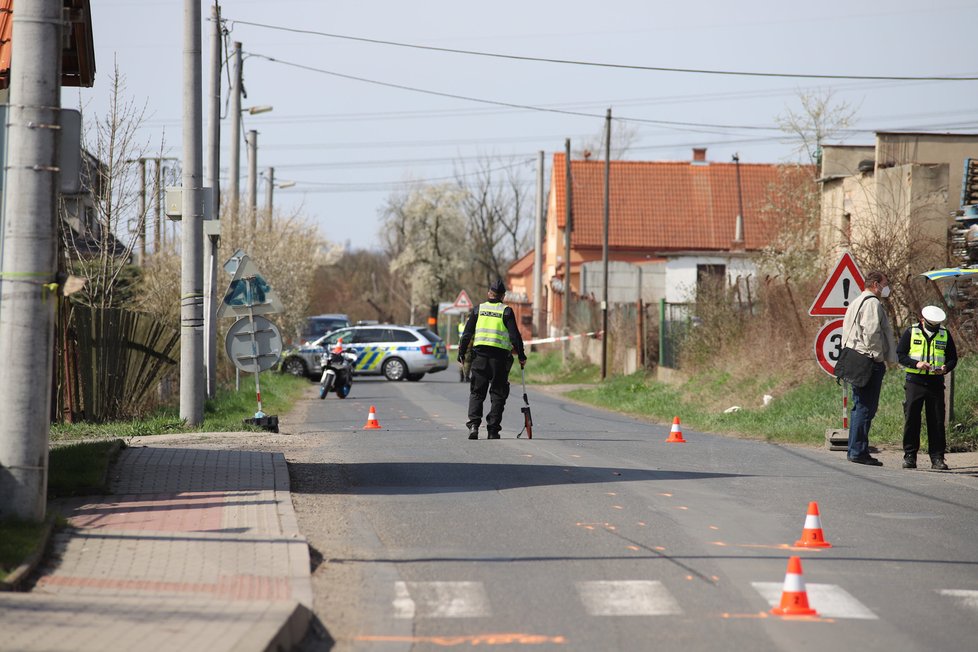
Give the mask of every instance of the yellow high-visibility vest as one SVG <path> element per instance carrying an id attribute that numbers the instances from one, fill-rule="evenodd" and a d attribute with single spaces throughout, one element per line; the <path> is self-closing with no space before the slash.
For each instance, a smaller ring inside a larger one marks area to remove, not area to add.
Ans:
<path id="1" fill-rule="evenodd" d="M 479 306 L 475 333 L 473 342 L 473 346 L 490 346 L 500 348 L 509 351 L 511 347 L 508 332 L 503 322 L 503 314 L 506 307 L 503 303 L 492 303 L 486 302 Z"/>
<path id="2" fill-rule="evenodd" d="M 917 361 L 925 361 L 936 367 L 944 366 L 945 361 L 945 353 L 948 341 L 948 333 L 945 328 L 941 327 L 931 341 L 926 338 L 922 329 L 919 324 L 913 326 L 910 333 L 911 341 L 909 352 L 909 357 Z M 906 368 L 907 373 L 912 373 L 924 375 L 932 375 L 929 370 L 915 368 Z"/>

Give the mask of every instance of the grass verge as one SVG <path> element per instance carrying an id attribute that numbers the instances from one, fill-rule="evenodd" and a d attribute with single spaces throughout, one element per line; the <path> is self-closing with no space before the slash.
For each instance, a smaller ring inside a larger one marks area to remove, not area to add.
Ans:
<path id="1" fill-rule="evenodd" d="M 766 388 L 785 386 L 785 379 L 773 375 L 754 379 L 747 390 L 754 393 L 749 405 L 742 402 L 745 393 L 744 382 L 720 370 L 713 370 L 676 385 L 661 383 L 643 373 L 613 378 L 595 387 L 569 392 L 568 397 L 590 404 L 667 423 L 679 415 L 683 424 L 693 429 L 762 439 L 770 441 L 822 445 L 826 428 L 842 428 L 842 389 L 826 375 L 819 375 L 795 383 L 793 387 L 781 393 L 765 408 L 760 400 Z M 960 359 L 955 376 L 955 415 L 947 434 L 949 452 L 978 449 L 978 356 Z M 903 423 L 904 372 L 891 368 L 885 376 L 879 409 L 873 423 L 870 438 L 872 444 L 893 447 L 901 447 Z M 736 412 L 724 413 L 724 407 L 740 407 Z M 732 397 L 724 404 L 724 396 Z"/>
<path id="2" fill-rule="evenodd" d="M 0 521 L 0 582 L 5 582 L 13 571 L 19 567 L 23 561 L 35 554 L 43 544 L 42 538 L 46 528 L 46 523 L 39 523 L 27 522 L 14 519 Z"/>
<path id="3" fill-rule="evenodd" d="M 51 442 L 62 442 L 92 439 L 120 438 L 127 440 L 132 437 L 174 433 L 199 432 L 260 431 L 257 427 L 243 425 L 243 419 L 252 417 L 258 408 L 253 375 L 242 375 L 239 392 L 235 390 L 233 385 L 219 387 L 214 399 L 205 401 L 204 422 L 198 428 L 189 428 L 179 416 L 179 408 L 175 406 L 164 409 L 140 419 L 97 424 L 93 423 L 55 424 L 51 426 Z M 307 380 L 286 374 L 272 373 L 262 373 L 259 378 L 264 412 L 268 414 L 281 414 L 289 411 L 296 400 L 310 386 Z"/>

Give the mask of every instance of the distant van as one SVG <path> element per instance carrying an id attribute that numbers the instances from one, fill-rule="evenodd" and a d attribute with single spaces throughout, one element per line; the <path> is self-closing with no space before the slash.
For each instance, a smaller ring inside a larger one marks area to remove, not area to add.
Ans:
<path id="1" fill-rule="evenodd" d="M 300 335 L 301 345 L 314 341 L 327 334 L 337 329 L 351 326 L 348 316 L 345 314 L 334 313 L 336 314 L 325 314 L 308 317 Z"/>

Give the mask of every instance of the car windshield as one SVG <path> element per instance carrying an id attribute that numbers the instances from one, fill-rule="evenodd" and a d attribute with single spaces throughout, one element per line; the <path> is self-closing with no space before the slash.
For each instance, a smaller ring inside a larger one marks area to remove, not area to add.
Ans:
<path id="1" fill-rule="evenodd" d="M 340 319 L 310 319 L 307 324 L 309 339 L 314 339 L 319 337 L 326 333 L 341 327 L 348 326 L 347 321 Z"/>
<path id="2" fill-rule="evenodd" d="M 426 328 L 419 328 L 418 332 L 430 342 L 435 343 L 441 342 L 443 340 L 438 335 Z"/>

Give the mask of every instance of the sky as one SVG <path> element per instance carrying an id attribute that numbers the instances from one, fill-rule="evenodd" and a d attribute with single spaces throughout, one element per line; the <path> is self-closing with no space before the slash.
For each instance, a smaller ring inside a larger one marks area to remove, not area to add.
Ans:
<path id="1" fill-rule="evenodd" d="M 302 214 L 327 240 L 356 249 L 380 247 L 381 214 L 389 197 L 417 182 L 446 183 L 484 164 L 501 171 L 513 169 L 534 189 L 538 151 L 545 151 L 547 186 L 553 153 L 599 138 L 607 109 L 612 109 L 614 133 L 627 129 L 633 136 L 625 158 L 633 160 L 690 160 L 692 147 L 707 147 L 707 160 L 773 163 L 798 159 L 795 144 L 777 129 L 776 119 L 789 108 L 799 111 L 799 93 L 826 94 L 856 111 L 854 125 L 834 142 L 873 144 L 873 131 L 978 132 L 978 81 L 908 81 L 732 75 L 640 69 L 663 68 L 798 75 L 897 77 L 977 76 L 973 45 L 978 3 L 959 0 L 798 3 L 768 0 L 702 0 L 698 2 L 497 0 L 491 3 L 433 0 L 358 0 L 227 0 L 221 3 L 229 53 L 233 40 L 243 43 L 245 106 L 272 105 L 273 112 L 243 116 L 243 130 L 258 130 L 258 170 L 274 167 L 276 181 L 296 184 L 274 190 L 276 211 Z M 169 156 L 181 156 L 184 0 L 91 0 L 97 70 L 94 88 L 63 90 L 63 106 L 82 106 L 86 122 L 107 112 L 114 61 L 125 78 L 127 96 L 148 109 L 139 136 L 157 147 L 164 132 Z M 206 147 L 211 36 L 210 3 L 201 0 L 205 143 Z M 227 187 L 229 119 L 222 120 L 221 180 Z M 242 143 L 241 190 L 247 187 L 247 161 Z M 258 206 L 265 206 L 266 180 L 258 185 Z M 226 104 L 229 72 L 225 68 L 222 89 Z M 448 52 L 447 48 L 507 57 Z"/>

